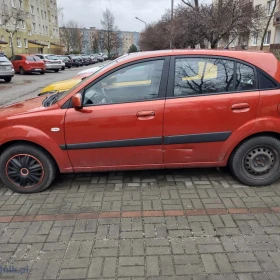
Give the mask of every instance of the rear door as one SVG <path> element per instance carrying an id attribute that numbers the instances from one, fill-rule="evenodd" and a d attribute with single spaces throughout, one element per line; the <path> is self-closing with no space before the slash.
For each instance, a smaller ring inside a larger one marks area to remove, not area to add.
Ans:
<path id="1" fill-rule="evenodd" d="M 240 138 L 247 133 L 254 127 L 258 111 L 259 101 L 259 92 L 256 85 L 256 71 L 252 66 L 240 61 L 237 61 L 222 57 L 189 57 L 173 57 L 170 72 L 170 78 L 168 88 L 168 95 L 165 108 L 164 119 L 164 162 L 168 165 L 176 164 L 181 165 L 196 164 L 200 165 L 219 162 L 223 160 L 226 154 L 227 149 L 234 143 L 234 139 Z"/>

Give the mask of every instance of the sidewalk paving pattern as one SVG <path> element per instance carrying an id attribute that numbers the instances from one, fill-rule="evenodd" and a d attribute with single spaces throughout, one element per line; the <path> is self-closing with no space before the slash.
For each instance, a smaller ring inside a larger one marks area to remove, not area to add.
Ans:
<path id="1" fill-rule="evenodd" d="M 188 170 L 146 171 L 99 173 L 61 175 L 52 187 L 40 194 L 21 195 L 12 192 L 0 184 L 0 275 L 0 279 L 61 279 L 180 280 L 280 280 L 280 182 L 268 187 L 252 188 L 242 185 L 225 172 L 214 169 L 190 169 Z M 14 271 L 7 273 L 1 271 L 4 266 L 17 269 L 28 268 L 21 274 Z"/>

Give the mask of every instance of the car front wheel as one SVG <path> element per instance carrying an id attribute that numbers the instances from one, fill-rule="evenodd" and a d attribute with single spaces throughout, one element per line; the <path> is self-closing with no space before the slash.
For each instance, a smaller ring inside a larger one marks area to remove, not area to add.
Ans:
<path id="1" fill-rule="evenodd" d="M 256 136 L 246 141 L 239 146 L 233 153 L 230 158 L 229 166 L 233 174 L 243 183 L 250 186 L 264 186 L 269 185 L 275 182 L 279 179 L 280 175 L 280 141 L 274 137 L 268 136 Z"/>
<path id="2" fill-rule="evenodd" d="M 26 144 L 17 144 L 11 146 L 4 151 L 1 155 L 0 160 L 0 178 L 7 187 L 16 192 L 21 193 L 35 193 L 40 192 L 44 190 L 49 187 L 55 178 L 56 174 L 56 166 L 54 161 L 50 155 L 42 149 L 32 145 Z"/>

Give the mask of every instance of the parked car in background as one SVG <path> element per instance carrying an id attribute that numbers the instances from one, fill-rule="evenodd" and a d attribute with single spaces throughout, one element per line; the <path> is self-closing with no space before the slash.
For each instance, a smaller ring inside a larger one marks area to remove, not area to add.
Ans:
<path id="1" fill-rule="evenodd" d="M 75 57 L 77 57 L 79 61 L 79 65 L 82 66 L 84 66 L 84 61 L 82 57 L 78 55 Z"/>
<path id="2" fill-rule="evenodd" d="M 63 92 L 70 89 L 77 84 L 82 80 L 99 71 L 104 65 L 103 66 L 99 66 L 87 69 L 80 72 L 74 77 L 70 79 L 65 80 L 53 83 L 42 89 L 40 93 L 39 92 L 39 96 L 49 94 L 54 94 L 58 93 Z"/>
<path id="3" fill-rule="evenodd" d="M 51 70 L 55 72 L 59 72 L 57 71 L 62 70 L 63 67 L 65 67 L 64 63 L 55 55 L 51 54 L 36 54 L 36 56 L 37 56 L 43 60 L 45 64 L 46 68 L 46 70 Z"/>
<path id="4" fill-rule="evenodd" d="M 15 72 L 12 64 L 6 57 L 6 56 L 0 54 L 0 79 L 4 79 L 5 82 L 11 82 L 12 78 L 13 77 Z"/>
<path id="5" fill-rule="evenodd" d="M 107 54 L 103 54 L 103 57 L 105 61 L 108 59 L 108 55 Z"/>
<path id="6" fill-rule="evenodd" d="M 87 66 L 92 64 L 92 62 L 89 56 L 88 56 L 82 55 L 84 56 L 81 56 L 83 60 L 85 66 L 86 65 Z"/>
<path id="7" fill-rule="evenodd" d="M 80 67 L 80 61 L 78 57 L 74 55 L 64 55 L 69 58 L 72 64 L 72 67 Z"/>
<path id="8" fill-rule="evenodd" d="M 98 60 L 96 55 L 92 55 L 90 56 L 93 63 L 93 64 L 98 63 Z"/>
<path id="9" fill-rule="evenodd" d="M 60 56 L 57 57 L 61 60 L 62 60 L 63 63 L 65 63 L 65 67 L 69 69 L 72 67 L 72 62 L 69 57 L 60 55 Z M 66 68 L 62 69 L 63 70 Z"/>
<path id="10" fill-rule="evenodd" d="M 98 55 L 97 53 L 97 58 L 99 62 L 103 62 L 104 60 L 104 58 L 102 54 L 100 52 Z"/>
<path id="11" fill-rule="evenodd" d="M 15 72 L 15 73 L 19 73 L 22 75 L 29 73 L 36 72 L 41 73 L 39 74 L 44 74 L 46 69 L 46 66 L 43 60 L 41 60 L 38 56 L 34 55 L 24 54 L 20 54 L 14 56 L 10 58 L 11 63 L 12 62 Z"/>

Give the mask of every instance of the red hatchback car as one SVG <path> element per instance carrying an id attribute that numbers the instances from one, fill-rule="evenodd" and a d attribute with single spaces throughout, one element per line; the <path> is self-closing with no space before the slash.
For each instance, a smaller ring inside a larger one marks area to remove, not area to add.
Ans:
<path id="1" fill-rule="evenodd" d="M 143 52 L 124 56 L 112 62 L 68 91 L 60 94 L 39 97 L 20 103 L 1 108 L 0 113 L 0 176 L 5 185 L 15 191 L 25 193 L 38 192 L 47 188 L 53 181 L 57 173 L 116 170 L 201 167 L 221 167 L 229 165 L 232 172 L 242 183 L 252 186 L 268 185 L 278 180 L 280 175 L 280 64 L 273 54 L 260 52 L 197 50 Z"/>
<path id="2" fill-rule="evenodd" d="M 34 55 L 22 54 L 18 55 L 16 55 L 11 58 L 10 60 L 12 63 L 14 67 L 16 73 L 20 73 L 22 75 L 29 73 L 35 72 L 39 72 L 40 74 L 44 74 L 46 69 L 45 70 L 45 65 L 43 61 L 38 57 Z"/>

